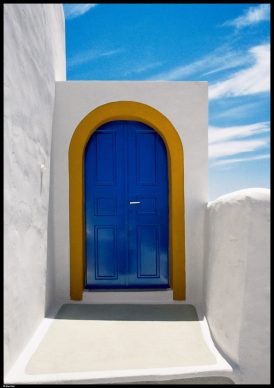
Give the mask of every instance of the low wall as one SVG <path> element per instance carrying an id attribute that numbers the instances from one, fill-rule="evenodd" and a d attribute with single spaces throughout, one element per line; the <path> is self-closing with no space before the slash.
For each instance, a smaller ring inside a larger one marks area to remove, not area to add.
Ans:
<path id="1" fill-rule="evenodd" d="M 46 271 L 50 271 L 47 261 L 47 234 L 51 140 L 55 92 L 55 81 L 66 79 L 64 20 L 63 8 L 61 4 L 4 4 L 4 97 L 5 101 L 4 116 L 4 265 L 4 326 L 5 373 L 9 370 L 44 316 Z M 50 285 L 47 289 L 47 299 L 52 298 Z"/>
<path id="2" fill-rule="evenodd" d="M 257 384 L 270 382 L 270 189 L 246 189 L 223 196 L 208 204 L 207 211 L 207 255 L 205 265 L 204 279 L 205 311 L 213 338 L 218 348 L 227 358 L 235 369 L 234 378 L 236 383 L 248 383 Z"/>

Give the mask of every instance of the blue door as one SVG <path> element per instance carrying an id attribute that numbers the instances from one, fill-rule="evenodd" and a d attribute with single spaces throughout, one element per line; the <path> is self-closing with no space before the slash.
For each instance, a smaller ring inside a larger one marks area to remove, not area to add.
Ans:
<path id="1" fill-rule="evenodd" d="M 159 135 L 151 128 L 142 123 L 131 121 L 113 121 L 102 126 L 96 131 L 87 144 L 85 154 L 85 215 L 86 237 L 86 288 L 169 288 L 168 235 L 169 231 L 168 202 L 168 177 L 167 158 L 165 146 Z"/>

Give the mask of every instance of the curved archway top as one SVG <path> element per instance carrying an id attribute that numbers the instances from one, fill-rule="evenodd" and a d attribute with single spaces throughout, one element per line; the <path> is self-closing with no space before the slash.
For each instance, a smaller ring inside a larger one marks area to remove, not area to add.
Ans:
<path id="1" fill-rule="evenodd" d="M 138 121 L 152 127 L 162 137 L 167 147 L 169 155 L 169 143 L 173 144 L 176 148 L 180 146 L 182 150 L 176 150 L 183 154 L 183 146 L 179 135 L 175 128 L 167 118 L 161 112 L 146 104 L 132 101 L 116 101 L 104 104 L 94 109 L 85 116 L 78 125 L 72 137 L 70 144 L 70 150 L 74 147 L 76 141 L 76 147 L 79 147 L 79 142 L 82 142 L 86 144 L 89 138 L 96 129 L 107 122 L 117 120 L 123 120 Z M 85 127 L 87 132 L 83 131 Z"/>
<path id="2" fill-rule="evenodd" d="M 70 252 L 70 290 L 72 300 L 81 300 L 85 284 L 85 241 L 84 208 L 84 154 L 86 145 L 90 138 L 97 128 L 110 121 L 120 120 L 139 121 L 153 128 L 162 138 L 166 146 L 168 157 L 169 189 L 169 224 L 170 236 L 169 243 L 170 265 L 170 285 L 173 290 L 173 300 L 184 300 L 186 287 L 185 282 L 185 235 L 184 212 L 184 167 L 183 146 L 180 137 L 172 123 L 160 112 L 148 105 L 139 102 L 129 101 L 116 101 L 99 106 L 86 115 L 77 126 L 72 137 L 69 148 L 69 186 Z"/>

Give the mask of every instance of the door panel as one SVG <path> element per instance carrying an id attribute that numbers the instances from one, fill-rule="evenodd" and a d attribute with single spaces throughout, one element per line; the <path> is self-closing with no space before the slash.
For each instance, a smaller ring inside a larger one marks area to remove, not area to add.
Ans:
<path id="1" fill-rule="evenodd" d="M 129 281 L 131 287 L 156 288 L 169 286 L 168 243 L 168 174 L 166 150 L 162 140 L 155 131 L 144 124 L 137 122 L 130 122 L 127 134 L 128 138 L 128 195 L 129 201 L 141 203 L 129 206 L 129 250 L 130 254 L 129 267 Z"/>
<path id="2" fill-rule="evenodd" d="M 137 225 L 137 253 L 138 271 L 137 278 L 150 277 L 159 277 L 159 249 L 158 245 L 159 241 L 158 228 L 157 226 Z"/>
<path id="3" fill-rule="evenodd" d="M 85 153 L 85 211 L 86 233 L 86 287 L 89 288 L 125 287 L 127 283 L 126 275 L 127 271 L 125 257 L 127 253 L 126 241 L 127 235 L 126 231 L 125 182 L 124 178 L 125 174 L 125 170 L 124 125 L 118 122 L 114 122 L 106 124 L 98 129 L 91 138 L 87 145 Z"/>
<path id="4" fill-rule="evenodd" d="M 95 238 L 96 244 L 95 248 L 96 272 L 95 278 L 98 279 L 113 278 L 118 279 L 118 264 L 117 252 L 116 245 L 117 247 L 116 234 L 116 227 L 100 226 L 95 226 L 95 232 L 96 236 Z M 112 260 L 109 260 L 109 252 L 111 252 Z"/>
<path id="5" fill-rule="evenodd" d="M 96 185 L 112 185 L 116 184 L 116 172 L 117 168 L 116 157 L 116 130 L 109 130 L 104 132 L 100 131 L 96 134 Z"/>
<path id="6" fill-rule="evenodd" d="M 135 133 L 135 138 L 129 135 L 129 139 L 135 143 L 136 153 L 136 168 L 137 172 L 136 177 L 136 183 L 138 186 L 143 185 L 154 185 L 156 182 L 156 138 L 157 134 L 153 132 L 149 132 L 142 130 L 137 130 Z M 133 124 L 133 129 L 136 125 Z"/>
<path id="7" fill-rule="evenodd" d="M 166 151 L 163 141 L 155 131 L 144 124 L 130 121 L 115 121 L 106 124 L 99 128 L 91 138 L 86 148 L 85 157 L 85 193 L 86 237 L 86 288 L 128 288 L 169 287 L 168 248 L 168 176 Z"/>

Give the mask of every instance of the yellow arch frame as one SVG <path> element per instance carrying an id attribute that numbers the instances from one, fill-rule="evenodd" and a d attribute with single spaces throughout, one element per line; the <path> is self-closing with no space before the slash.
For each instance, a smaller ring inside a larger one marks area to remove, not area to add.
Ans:
<path id="1" fill-rule="evenodd" d="M 107 122 L 117 120 L 129 120 L 142 122 L 155 129 L 165 142 L 168 156 L 169 190 L 169 246 L 170 268 L 170 285 L 173 290 L 173 300 L 185 300 L 185 233 L 184 210 L 184 166 L 183 147 L 179 136 L 176 130 L 169 120 L 161 113 L 155 109 L 143 103 L 128 101 L 119 101 L 105 104 L 90 112 L 79 124 L 75 130 L 70 143 L 69 152 L 69 196 L 70 240 L 70 295 L 72 300 L 81 300 L 84 288 L 85 270 L 85 235 L 84 212 L 84 158 L 85 148 L 92 134 L 102 125 Z"/>

